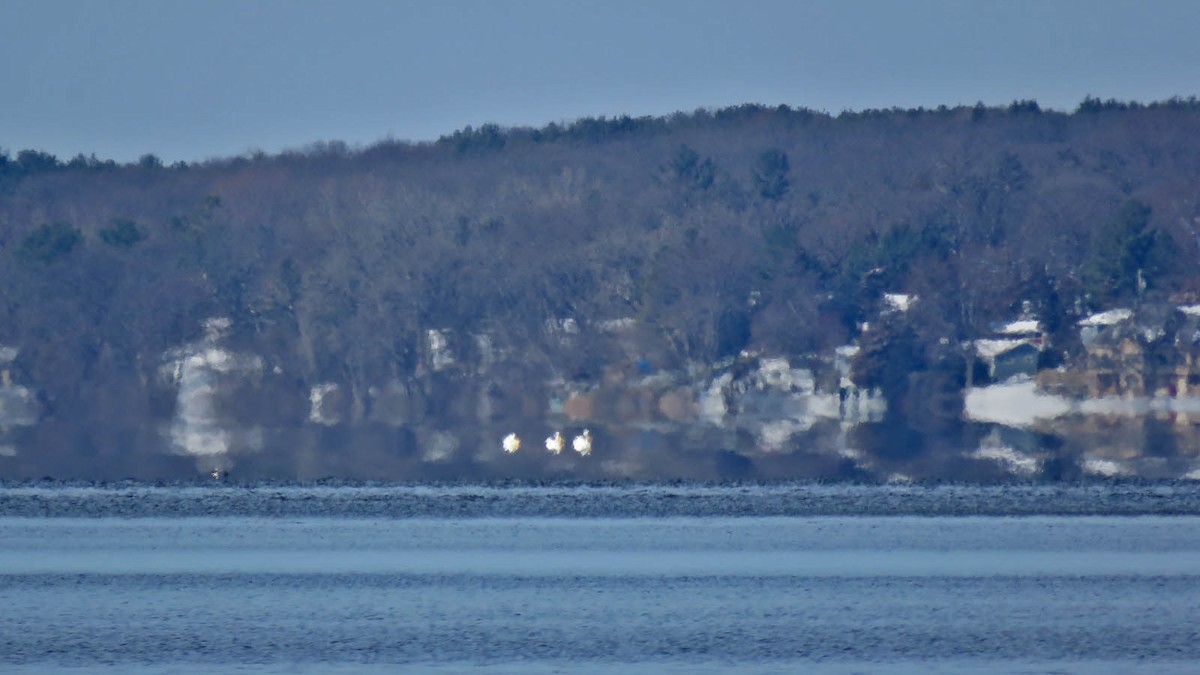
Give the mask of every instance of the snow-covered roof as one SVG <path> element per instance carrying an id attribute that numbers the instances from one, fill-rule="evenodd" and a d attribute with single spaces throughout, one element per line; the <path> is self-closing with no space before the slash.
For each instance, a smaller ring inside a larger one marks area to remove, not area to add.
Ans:
<path id="1" fill-rule="evenodd" d="M 1079 326 L 1090 327 L 1109 326 L 1117 324 L 1127 320 L 1133 315 L 1132 310 L 1123 308 L 1110 310 L 1092 315 L 1078 322 Z"/>
<path id="2" fill-rule="evenodd" d="M 860 350 L 860 346 L 856 344 L 846 345 L 840 346 L 835 349 L 835 353 L 839 356 L 849 358 L 856 356 Z"/>
<path id="3" fill-rule="evenodd" d="M 635 325 L 636 321 L 633 317 L 621 317 L 621 318 L 602 320 L 595 323 L 595 325 L 601 332 L 615 332 L 629 329 Z"/>
<path id="4" fill-rule="evenodd" d="M 546 319 L 544 323 L 545 331 L 549 334 L 578 334 L 580 331 L 577 321 L 571 317 L 565 318 L 554 318 Z"/>
<path id="5" fill-rule="evenodd" d="M 1032 343 L 1027 339 L 979 339 L 974 341 L 976 351 L 979 356 L 986 359 L 992 359 L 1017 347 Z"/>
<path id="6" fill-rule="evenodd" d="M 1007 335 L 1021 335 L 1041 332 L 1041 328 L 1040 323 L 1035 319 L 1022 319 L 1000 325 L 996 331 L 998 334 Z"/>
<path id="7" fill-rule="evenodd" d="M 901 312 L 906 312 L 916 300 L 918 296 L 899 293 L 884 293 L 884 300 L 894 309 Z"/>

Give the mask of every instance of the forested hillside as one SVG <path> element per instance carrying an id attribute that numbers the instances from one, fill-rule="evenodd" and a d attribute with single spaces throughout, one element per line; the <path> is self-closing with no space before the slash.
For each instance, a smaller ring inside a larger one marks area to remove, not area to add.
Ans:
<path id="1" fill-rule="evenodd" d="M 1088 99 L 1072 114 L 1039 110 L 1037 103 L 831 114 L 751 105 L 653 118 L 588 119 L 540 128 L 469 127 L 431 143 L 383 142 L 361 149 L 325 142 L 300 151 L 167 166 L 150 155 L 131 165 L 12 149 L 0 156 L 0 346 L 11 354 L 6 384 L 35 391 L 37 423 L 6 422 L 0 477 L 182 477 L 195 474 L 194 458 L 171 448 L 181 413 L 180 375 L 163 374 L 181 348 L 219 339 L 222 351 L 257 359 L 195 424 L 259 430 L 240 466 L 250 475 L 279 478 L 332 475 L 372 478 L 621 477 L 616 464 L 553 466 L 523 458 L 508 466 L 484 454 L 500 448 L 498 430 L 545 418 L 556 391 L 583 392 L 626 370 L 693 373 L 743 353 L 800 357 L 860 343 L 852 373 L 859 386 L 880 388 L 891 405 L 889 420 L 921 431 L 904 452 L 963 442 L 955 408 L 929 410 L 965 386 L 968 341 L 1027 309 L 1044 323 L 1053 346 L 1044 358 L 1069 359 L 1080 350 L 1073 323 L 1088 311 L 1200 295 L 1200 103 L 1193 99 L 1142 105 Z M 731 440 L 694 441 L 712 452 L 693 470 L 673 447 L 645 449 L 636 477 L 844 475 L 844 465 L 813 463 L 808 448 L 757 458 Z M 314 388 L 330 382 L 341 392 L 335 423 L 315 413 Z M 919 297 L 899 319 L 882 317 L 885 292 Z M 205 321 L 228 317 L 227 335 L 205 337 Z M 431 365 L 443 338 L 454 355 L 454 366 Z M 382 392 L 397 392 L 396 413 L 385 416 Z M 449 448 L 431 460 L 430 443 Z"/>

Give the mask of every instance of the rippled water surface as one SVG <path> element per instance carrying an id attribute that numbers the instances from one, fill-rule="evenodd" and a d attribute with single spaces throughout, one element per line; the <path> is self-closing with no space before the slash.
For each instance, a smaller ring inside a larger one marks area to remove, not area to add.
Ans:
<path id="1" fill-rule="evenodd" d="M 155 487 L 5 486 L 0 493 L 0 672 L 168 673 L 394 672 L 399 668 L 437 672 L 797 672 L 1196 672 L 1200 666 L 1200 516 L 1195 485 L 1010 488 L 813 486 L 445 487 Z"/>

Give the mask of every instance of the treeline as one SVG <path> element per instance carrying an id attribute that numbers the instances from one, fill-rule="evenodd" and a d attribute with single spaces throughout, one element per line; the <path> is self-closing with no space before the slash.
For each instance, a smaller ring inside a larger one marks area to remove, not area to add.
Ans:
<path id="1" fill-rule="evenodd" d="M 25 439 L 61 464 L 149 457 L 160 442 L 149 422 L 170 419 L 175 403 L 161 391 L 163 353 L 200 337 L 206 317 L 232 318 L 231 349 L 255 353 L 284 375 L 272 396 L 301 402 L 260 413 L 276 426 L 306 425 L 308 391 L 319 382 L 339 382 L 351 393 L 351 425 L 366 423 L 371 388 L 426 378 L 428 329 L 450 329 L 461 363 L 482 359 L 477 334 L 533 387 L 552 378 L 581 383 L 600 381 L 606 366 L 639 360 L 663 369 L 710 363 L 745 350 L 791 355 L 827 350 L 858 339 L 890 291 L 918 295 L 904 323 L 874 332 L 857 371 L 875 385 L 919 388 L 903 372 L 946 372 L 945 389 L 959 384 L 962 343 L 1028 306 L 1054 330 L 1055 355 L 1075 349 L 1071 327 L 1078 313 L 1155 297 L 1198 297 L 1200 286 L 1200 104 L 1193 98 L 1146 104 L 1087 99 L 1072 113 L 1045 111 L 1029 100 L 1002 107 L 871 110 L 834 116 L 804 109 L 750 105 L 657 117 L 594 118 L 536 128 L 467 127 L 431 143 L 382 142 L 362 149 L 329 142 L 297 151 L 167 165 L 151 154 L 127 165 L 81 156 L 65 161 L 33 149 L 0 154 L 0 344 L 19 348 L 11 376 L 42 393 L 46 418 Z M 636 319 L 634 334 L 615 338 L 591 328 L 625 316 Z M 583 328 L 569 345 L 546 325 L 571 318 Z M 447 412 L 430 403 L 430 417 Z"/>

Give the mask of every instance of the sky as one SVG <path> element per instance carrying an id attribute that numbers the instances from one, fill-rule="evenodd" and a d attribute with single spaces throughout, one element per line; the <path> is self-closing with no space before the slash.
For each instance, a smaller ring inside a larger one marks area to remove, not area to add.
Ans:
<path id="1" fill-rule="evenodd" d="M 837 114 L 843 110 L 968 104 L 1002 105 L 1018 99 L 1035 99 L 1045 108 L 1071 110 L 1087 95 L 1145 102 L 1200 94 L 1200 3 L 1193 0 L 828 0 L 575 0 L 473 1 L 459 0 L 0 0 L 0 148 L 11 154 L 30 147 L 67 159 L 80 153 L 127 162 L 151 152 L 169 163 L 302 148 L 315 142 L 339 140 L 356 147 L 385 139 L 427 141 L 469 125 L 537 126 L 589 116 L 654 115 L 748 103 L 785 104 Z"/>

